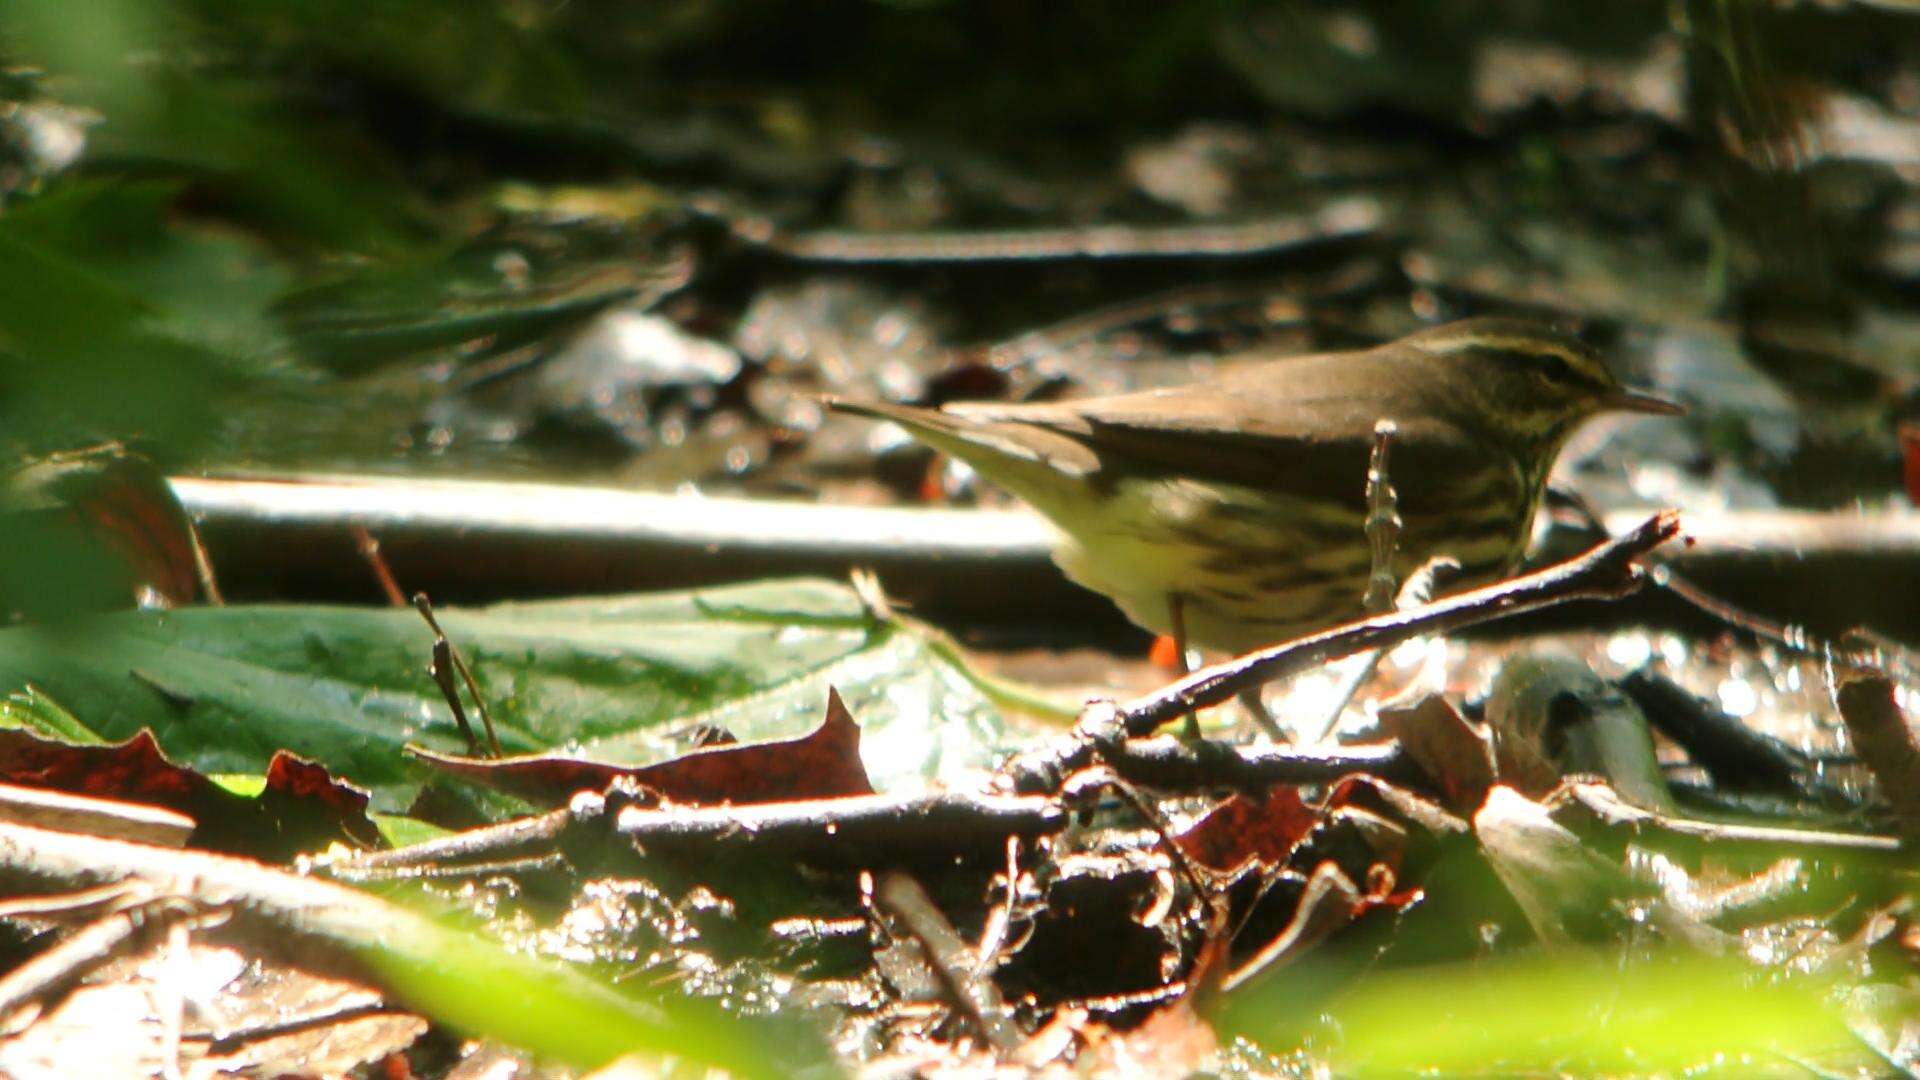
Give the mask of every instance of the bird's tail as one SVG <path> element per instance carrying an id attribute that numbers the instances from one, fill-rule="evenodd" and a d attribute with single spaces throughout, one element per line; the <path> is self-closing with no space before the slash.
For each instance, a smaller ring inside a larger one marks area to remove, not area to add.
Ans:
<path id="1" fill-rule="evenodd" d="M 918 441 L 970 464 L 983 475 L 1047 511 L 1065 484 L 1074 486 L 1098 465 L 1086 447 L 1060 434 L 1012 419 L 983 418 L 932 409 L 875 402 L 852 401 L 829 397 L 823 401 L 831 409 L 897 423 Z"/>

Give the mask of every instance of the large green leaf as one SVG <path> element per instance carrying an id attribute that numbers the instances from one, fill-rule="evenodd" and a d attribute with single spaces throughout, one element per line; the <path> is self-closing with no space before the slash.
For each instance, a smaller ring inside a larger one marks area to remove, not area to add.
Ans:
<path id="1" fill-rule="evenodd" d="M 693 724 L 713 723 L 744 739 L 793 735 L 818 723 L 829 686 L 837 687 L 863 729 L 863 756 L 877 786 L 896 787 L 989 762 L 1000 735 L 1000 718 L 944 640 L 921 627 L 872 615 L 850 588 L 822 580 L 786 580 L 677 593 L 513 604 L 440 612 L 441 624 L 474 669 L 508 753 L 561 747 L 613 761 L 643 763 L 683 747 Z M 400 753 L 410 741 L 450 752 L 465 749 L 451 715 L 425 671 L 432 635 L 410 610 L 312 606 L 254 606 L 113 614 L 63 628 L 18 627 L 0 631 L 0 690 L 34 686 L 104 738 L 117 740 L 150 727 L 172 759 L 208 773 L 259 773 L 275 750 L 290 748 L 373 790 L 378 808 L 401 809 L 417 792 L 424 775 Z"/>

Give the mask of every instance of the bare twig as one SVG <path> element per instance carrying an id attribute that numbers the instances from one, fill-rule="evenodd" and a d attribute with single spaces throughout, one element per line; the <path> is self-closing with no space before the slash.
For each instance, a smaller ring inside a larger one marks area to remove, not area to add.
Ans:
<path id="1" fill-rule="evenodd" d="M 1001 772 L 1016 790 L 1045 791 L 1127 738 L 1149 735 L 1164 723 L 1196 709 L 1216 704 L 1248 689 L 1366 649 L 1386 648 L 1415 636 L 1445 632 L 1578 599 L 1619 598 L 1639 589 L 1644 578 L 1637 560 L 1679 533 L 1679 515 L 1670 511 L 1655 515 L 1630 533 L 1600 544 L 1579 557 L 1505 582 L 1459 594 L 1415 609 L 1363 619 L 1200 670 L 1153 693 L 1125 703 L 1093 702 L 1083 713 L 1070 744 L 1019 757 Z"/>
<path id="2" fill-rule="evenodd" d="M 396 607 L 408 606 L 408 600 L 380 549 L 379 542 L 363 524 L 355 523 L 350 526 L 356 549 L 372 570 L 388 603 Z"/>
<path id="3" fill-rule="evenodd" d="M 423 592 L 414 594 L 413 604 L 434 632 L 435 638 L 429 672 L 445 697 L 467 741 L 470 754 L 478 745 L 460 702 L 458 692 L 453 686 L 449 667 L 459 675 L 473 699 L 481 717 L 493 757 L 501 757 L 504 753 L 493 724 L 488 707 L 467 664 L 438 623 L 427 594 Z"/>
<path id="4" fill-rule="evenodd" d="M 1021 874 L 1019 857 L 1022 845 L 1020 837 L 1008 836 L 1005 845 L 1005 888 L 999 902 L 990 909 L 984 922 L 979 943 L 975 949 L 974 975 L 983 976 L 997 965 L 1000 951 L 1005 946 L 1007 933 L 1012 925 L 1015 909 L 1019 901 Z"/>
<path id="5" fill-rule="evenodd" d="M 1669 566 L 1653 567 L 1650 577 L 1654 585 L 1715 620 L 1762 640 L 1777 644 L 1794 652 L 1819 657 L 1845 657 L 1846 652 L 1800 625 L 1775 621 L 1721 599 L 1704 590 Z"/>
<path id="6" fill-rule="evenodd" d="M 1322 784 L 1359 772 L 1401 781 L 1416 777 L 1406 757 L 1394 743 L 1323 750 L 1288 746 L 1236 746 L 1216 741 L 1193 743 L 1163 737 L 1128 740 L 1103 748 L 1100 760 L 1129 782 L 1161 790 L 1200 791 L 1227 788 L 1250 793 L 1262 792 L 1279 783 Z M 1029 790 L 1047 790 L 1042 774 L 1028 774 Z M 1023 776 L 1017 764 L 1009 768 L 1009 776 Z"/>
<path id="7" fill-rule="evenodd" d="M 206 603 L 216 608 L 226 605 L 208 552 L 199 531 L 189 515 L 185 520 L 187 536 L 196 577 Z"/>
<path id="8" fill-rule="evenodd" d="M 1638 590 L 1644 577 L 1636 560 L 1679 533 L 1678 513 L 1667 511 L 1653 516 L 1631 533 L 1603 543 L 1576 558 L 1509 581 L 1452 596 L 1413 610 L 1374 616 L 1250 654 L 1198 672 L 1120 707 L 1129 735 L 1143 735 L 1187 711 L 1217 704 L 1250 686 L 1259 685 L 1368 648 L 1386 647 L 1422 634 L 1441 633 L 1582 598 L 1618 598 Z"/>
<path id="9" fill-rule="evenodd" d="M 896 869 L 879 874 L 874 892 L 875 905 L 894 920 L 921 946 L 927 965 L 955 1007 L 965 1015 L 973 1028 L 998 1055 L 1009 1056 L 1019 1049 L 1025 1039 L 1009 1017 L 1006 1005 L 992 979 L 978 973 L 972 952 L 914 877 Z"/>
<path id="10" fill-rule="evenodd" d="M 1789 746 L 1724 713 L 1647 664 L 1627 674 L 1618 685 L 1640 704 L 1652 725 L 1684 749 L 1691 761 L 1705 769 L 1717 784 L 1744 791 L 1762 791 L 1789 797 L 1801 796 L 1810 788 L 1811 766 L 1802 755 Z"/>
<path id="11" fill-rule="evenodd" d="M 746 848 L 788 855 L 871 865 L 878 861 L 950 858 L 954 853 L 999 850 L 1009 835 L 1036 836 L 1059 832 L 1067 823 L 1067 813 L 1051 799 L 952 792 L 931 794 L 863 796 L 734 806 L 646 808 L 631 805 L 617 810 L 613 831 L 649 852 L 695 853 L 707 858 L 720 848 Z M 584 798 L 576 798 L 574 814 L 581 817 Z"/>
<path id="12" fill-rule="evenodd" d="M 1109 767 L 1094 767 L 1070 777 L 1063 787 L 1063 798 L 1068 802 L 1077 804 L 1096 791 L 1111 791 L 1132 809 L 1159 838 L 1159 847 L 1206 908 L 1211 916 L 1216 914 L 1217 889 L 1212 882 L 1205 878 L 1180 846 L 1166 817 L 1128 783 Z"/>
<path id="13" fill-rule="evenodd" d="M 339 859 L 317 861 L 314 868 L 339 880 L 363 881 L 412 876 L 423 871 L 458 870 L 481 864 L 493 865 L 516 860 L 541 859 L 556 852 L 558 841 L 573 817 L 564 809 L 465 831 L 390 850 L 351 853 Z"/>
<path id="14" fill-rule="evenodd" d="M 1048 835 L 1065 828 L 1067 813 L 1051 799 L 957 792 L 862 796 L 741 805 L 655 807 L 632 803 L 630 794 L 617 788 L 609 793 L 582 791 L 566 809 L 472 830 L 390 851 L 362 854 L 316 865 L 326 873 L 349 880 L 412 876 L 423 870 L 458 869 L 482 862 L 538 860 L 558 850 L 570 828 L 605 829 L 609 819 L 614 833 L 652 854 L 711 856 L 716 850 L 747 850 L 873 866 L 899 856 L 908 860 L 950 858 L 953 854 L 1003 849 L 1008 838 Z"/>
<path id="15" fill-rule="evenodd" d="M 1651 566 L 1649 576 L 1654 586 L 1714 620 L 1764 641 L 1772 642 L 1795 652 L 1825 658 L 1840 655 L 1831 644 L 1801 626 L 1769 619 L 1719 598 L 1696 585 L 1668 563 Z M 1606 535 L 1607 527 L 1599 512 L 1585 498 L 1571 491 L 1555 489 L 1554 494 L 1574 519 L 1593 534 Z"/>
<path id="16" fill-rule="evenodd" d="M 457 725 L 465 738 L 468 756 L 478 756 L 479 744 L 468 719 L 458 688 L 453 681 L 454 675 L 451 643 L 443 636 L 437 634 L 431 650 L 428 674 L 441 692 Z"/>

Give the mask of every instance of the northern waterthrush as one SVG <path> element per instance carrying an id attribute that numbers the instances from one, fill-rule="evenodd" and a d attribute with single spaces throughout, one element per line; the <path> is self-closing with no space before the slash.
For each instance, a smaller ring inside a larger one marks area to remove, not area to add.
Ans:
<path id="1" fill-rule="evenodd" d="M 1370 349 L 1284 358 L 1238 357 L 1207 381 L 1171 388 L 1047 404 L 953 404 L 940 410 L 833 400 L 835 408 L 896 422 L 922 442 L 958 458 L 1036 507 L 1061 533 L 1053 556 L 1071 579 L 1114 600 L 1134 622 L 1159 632 L 1173 631 L 1177 604 L 1189 644 L 1236 654 L 1361 615 L 1372 568 L 1365 479 L 1377 422 L 1393 421 L 1390 477 L 1403 521 L 1391 567 L 1399 580 L 1436 556 L 1451 556 L 1462 567 L 1449 587 L 1478 585 L 1509 571 L 1524 552 L 1551 465 L 1568 437 L 1582 422 L 1607 410 L 1676 414 L 1679 406 L 1620 385 L 1593 348 L 1542 323 L 1514 318 L 1477 318 L 1429 329 Z"/>

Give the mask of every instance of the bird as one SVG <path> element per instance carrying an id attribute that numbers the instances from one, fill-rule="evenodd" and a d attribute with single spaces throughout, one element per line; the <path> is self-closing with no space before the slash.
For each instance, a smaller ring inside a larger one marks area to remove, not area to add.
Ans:
<path id="1" fill-rule="evenodd" d="M 1537 319 L 1491 316 L 1449 322 L 1369 348 L 1285 357 L 1256 353 L 1231 356 L 1204 381 L 1116 395 L 1042 403 L 951 403 L 939 408 L 828 398 L 833 409 L 897 423 L 917 440 L 965 462 L 1033 507 L 1054 526 L 1053 559 L 1071 580 L 1113 600 L 1133 623 L 1176 639 L 1182 657 L 1190 647 L 1236 655 L 1364 616 L 1374 559 L 1367 535 L 1369 460 L 1381 421 L 1391 422 L 1390 476 L 1402 524 L 1390 563 L 1396 581 L 1441 556 L 1458 563 L 1449 591 L 1480 585 L 1510 573 L 1524 554 L 1552 465 L 1572 432 L 1606 412 L 1678 414 L 1679 404 L 1620 383 L 1595 349 L 1570 333 Z"/>

